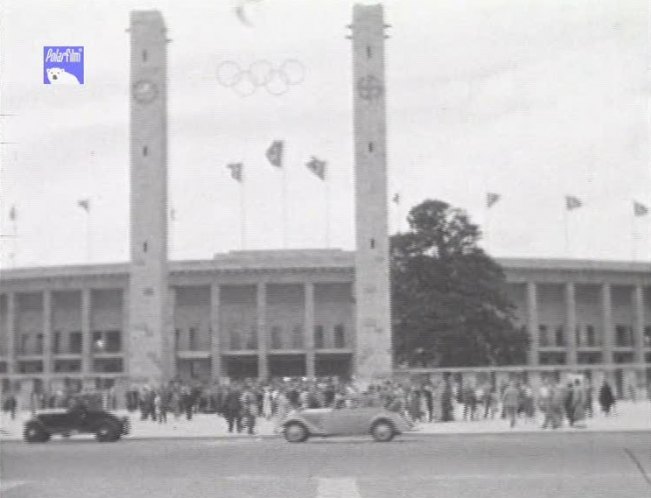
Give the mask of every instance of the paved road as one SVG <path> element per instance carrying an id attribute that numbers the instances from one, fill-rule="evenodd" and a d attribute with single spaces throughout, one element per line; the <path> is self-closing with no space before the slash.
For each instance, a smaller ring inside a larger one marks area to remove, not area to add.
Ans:
<path id="1" fill-rule="evenodd" d="M 29 445 L 22 443 L 4 443 L 2 449 L 2 482 L 0 489 L 3 498 L 91 498 L 241 497 L 260 498 L 413 498 L 514 497 L 649 498 L 651 492 L 651 433 L 531 434 L 440 436 L 409 435 L 388 444 L 376 443 L 364 438 L 315 440 L 302 444 L 291 445 L 279 439 L 223 441 L 207 440 L 137 440 L 100 444 L 92 440 L 54 440 L 44 445 Z"/>

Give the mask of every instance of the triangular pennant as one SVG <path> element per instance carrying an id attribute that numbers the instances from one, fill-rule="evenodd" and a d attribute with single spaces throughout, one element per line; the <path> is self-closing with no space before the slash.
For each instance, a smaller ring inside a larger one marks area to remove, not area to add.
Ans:
<path id="1" fill-rule="evenodd" d="M 634 215 L 637 216 L 644 216 L 648 214 L 649 212 L 649 208 L 645 205 L 639 202 L 635 201 L 634 202 Z"/>
<path id="2" fill-rule="evenodd" d="M 583 204 L 581 200 L 576 197 L 568 195 L 565 199 L 566 199 L 566 208 L 567 210 L 571 210 L 576 209 L 582 207 Z"/>
<path id="3" fill-rule="evenodd" d="M 239 182 L 243 182 L 243 163 L 231 163 L 227 165 L 227 167 L 231 173 L 231 177 L 235 180 Z"/>
<path id="4" fill-rule="evenodd" d="M 499 201 L 501 197 L 500 194 L 494 193 L 487 193 L 486 200 L 486 204 L 487 208 L 490 208 Z"/>
<path id="5" fill-rule="evenodd" d="M 266 152 L 266 157 L 273 166 L 278 167 L 282 167 L 283 161 L 284 142 L 280 140 L 275 140 L 271 145 Z"/>
<path id="6" fill-rule="evenodd" d="M 318 159 L 313 156 L 310 161 L 306 164 L 307 168 L 311 171 L 318 177 L 322 180 L 325 180 L 327 163 L 324 161 Z"/>
<path id="7" fill-rule="evenodd" d="M 82 199 L 77 202 L 78 206 L 85 210 L 87 212 L 89 212 L 90 208 L 90 199 Z"/>

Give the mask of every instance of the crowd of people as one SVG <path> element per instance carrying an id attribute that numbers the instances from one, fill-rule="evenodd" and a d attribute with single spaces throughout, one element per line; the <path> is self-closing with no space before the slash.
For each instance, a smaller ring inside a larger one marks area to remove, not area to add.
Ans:
<path id="1" fill-rule="evenodd" d="M 247 432 L 253 435 L 258 417 L 276 421 L 276 428 L 291 410 L 311 408 L 344 407 L 358 402 L 385 408 L 401 413 L 413 422 L 449 422 L 458 419 L 466 421 L 500 418 L 505 419 L 512 428 L 519 422 L 533 423 L 540 419 L 542 429 L 556 429 L 564 425 L 584 427 L 588 418 L 593 416 L 595 400 L 605 415 L 610 415 L 617 401 L 607 380 L 599 387 L 596 399 L 591 384 L 580 377 L 556 382 L 548 378 L 535 388 L 516 378 L 502 384 L 467 382 L 462 384 L 450 376 L 438 382 L 424 381 L 386 381 L 365 386 L 336 378 L 307 379 L 303 378 L 281 378 L 266 382 L 250 379 L 225 385 L 210 385 L 190 384 L 177 380 L 159 388 L 144 387 L 126 392 L 126 408 L 132 412 L 139 411 L 141 419 L 163 424 L 168 423 L 168 414 L 176 420 L 182 417 L 190 421 L 196 413 L 215 413 L 225 418 L 229 432 Z M 71 407 L 79 395 L 58 391 L 48 397 L 42 394 L 32 396 L 30 409 Z M 113 389 L 83 394 L 87 404 L 107 410 L 115 410 L 119 404 Z M 10 393 L 4 393 L 2 410 L 13 418 L 17 408 L 16 398 Z"/>
<path id="2" fill-rule="evenodd" d="M 176 381 L 158 389 L 146 387 L 126 393 L 127 408 L 132 411 L 139 410 L 141 419 L 166 424 L 170 413 L 176 419 L 183 417 L 190 421 L 197 412 L 214 413 L 223 416 L 227 423 L 228 432 L 247 432 L 253 435 L 258 417 L 276 421 L 277 426 L 291 410 L 349 406 L 354 403 L 363 403 L 399 412 L 414 422 L 454 422 L 456 415 L 462 420 L 471 421 L 501 417 L 513 427 L 520 421 L 534 423 L 539 412 L 543 429 L 555 429 L 565 425 L 583 427 L 587 418 L 593 416 L 594 395 L 592 385 L 580 379 L 554 382 L 547 378 L 536 390 L 525 382 L 514 380 L 499 385 L 466 383 L 462 385 L 448 378 L 439 382 L 405 382 L 387 381 L 362 387 L 353 382 L 344 382 L 332 377 L 313 380 L 283 378 L 264 383 L 251 379 L 226 385 L 203 387 Z M 598 392 L 597 400 L 604 414 L 610 414 L 615 403 L 614 391 L 605 380 Z"/>

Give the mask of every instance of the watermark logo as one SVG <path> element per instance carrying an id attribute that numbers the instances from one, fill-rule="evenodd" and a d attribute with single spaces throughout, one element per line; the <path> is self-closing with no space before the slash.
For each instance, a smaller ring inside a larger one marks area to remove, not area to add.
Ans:
<path id="1" fill-rule="evenodd" d="M 45 46 L 43 52 L 43 79 L 44 84 L 60 84 L 75 85 L 84 84 L 84 49 L 80 46 Z"/>

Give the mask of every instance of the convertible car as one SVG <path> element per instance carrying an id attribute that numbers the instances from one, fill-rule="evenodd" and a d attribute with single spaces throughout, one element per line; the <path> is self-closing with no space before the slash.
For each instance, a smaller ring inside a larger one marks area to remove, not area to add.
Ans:
<path id="1" fill-rule="evenodd" d="M 67 437 L 72 434 L 87 433 L 94 434 L 99 442 L 110 442 L 117 441 L 120 437 L 129 433 L 130 427 L 128 417 L 119 417 L 109 412 L 99 409 L 90 409 L 84 406 L 76 406 L 69 409 L 51 409 L 39 411 L 25 423 L 23 436 L 26 442 L 47 442 L 52 435 L 59 434 Z"/>
<path id="2" fill-rule="evenodd" d="M 297 411 L 290 413 L 283 423 L 283 432 L 286 440 L 293 443 L 306 441 L 310 436 L 353 435 L 359 435 L 370 434 L 376 442 L 387 442 L 392 440 L 394 436 L 413 429 L 413 424 L 401 415 L 381 407 L 363 407 L 349 406 L 351 407 L 307 409 Z"/>

